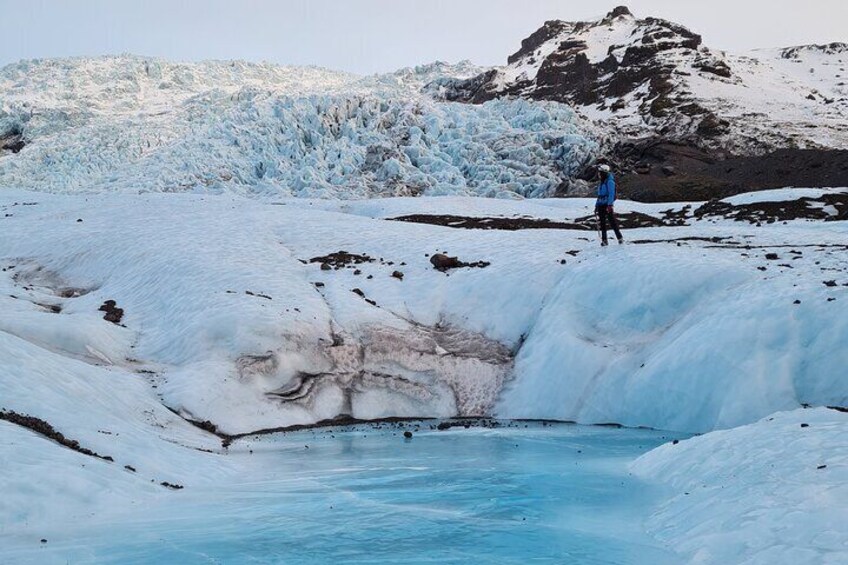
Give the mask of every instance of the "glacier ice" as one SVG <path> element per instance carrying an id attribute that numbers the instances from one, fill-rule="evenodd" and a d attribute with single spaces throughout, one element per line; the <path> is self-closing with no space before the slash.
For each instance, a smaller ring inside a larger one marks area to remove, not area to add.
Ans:
<path id="1" fill-rule="evenodd" d="M 47 191 L 214 192 L 352 198 L 386 196 L 450 194 L 513 197 L 547 196 L 590 159 L 597 147 L 588 124 L 565 106 L 506 99 L 477 106 L 440 102 L 418 92 L 423 84 L 442 73 L 465 74 L 470 66 L 436 64 L 365 78 L 319 69 L 217 62 L 178 65 L 159 60 L 128 57 L 31 61 L 0 68 L 0 128 L 21 130 L 27 145 L 20 153 L 0 156 L 0 185 Z"/>
<path id="2" fill-rule="evenodd" d="M 2 554 L 15 561 L 59 561 L 220 563 L 269 562 L 324 563 L 336 560 L 352 563 L 436 562 L 443 563 L 491 562 L 516 563 L 531 561 L 638 564 L 677 563 L 678 559 L 645 534 L 641 525 L 666 491 L 628 475 L 626 463 L 670 437 L 660 432 L 538 425 L 485 430 L 431 431 L 428 423 L 411 422 L 398 428 L 329 430 L 243 439 L 231 446 L 227 461 L 239 471 L 215 485 L 198 485 L 184 480 L 185 489 L 77 522 L 42 526 L 37 532 L 49 542 L 41 544 L 15 529 L 5 539 Z M 403 439 L 402 430 L 413 431 L 412 440 Z"/>
<path id="3" fill-rule="evenodd" d="M 105 555 L 196 556 L 201 547 L 226 560 L 232 550 L 278 552 L 285 534 L 308 547 L 329 550 L 328 537 L 313 537 L 316 523 L 339 532 L 359 517 L 371 518 L 344 551 L 380 546 L 371 522 L 394 536 L 386 552 L 413 554 L 423 547 L 405 534 L 426 525 L 425 545 L 462 533 L 456 547 L 473 554 L 494 548 L 503 555 L 538 556 L 554 543 L 556 553 L 608 551 L 621 561 L 664 558 L 640 526 L 654 501 L 643 483 L 625 475 L 624 464 L 669 433 L 596 429 L 612 457 L 586 461 L 594 447 L 557 429 L 468 430 L 469 436 L 417 434 L 408 445 L 401 436 L 292 436 L 248 438 L 257 429 L 315 423 L 339 416 L 456 416 L 482 412 L 504 417 L 553 418 L 703 432 L 752 422 L 781 409 L 848 403 L 846 380 L 845 222 L 797 220 L 765 226 L 689 214 L 685 226 L 633 229 L 627 246 L 601 250 L 586 230 L 469 230 L 392 220 L 400 214 L 464 212 L 470 215 L 574 220 L 590 213 L 592 199 L 517 201 L 453 197 L 364 200 L 258 199 L 235 195 L 102 193 L 62 195 L 3 189 L 0 203 L 0 409 L 39 417 L 85 447 L 114 459 L 113 463 L 78 454 L 16 425 L 0 420 L 2 559 L 44 561 Z M 773 555 L 784 549 L 771 541 L 762 552 L 733 538 L 740 521 L 714 521 L 704 530 L 695 519 L 701 508 L 731 516 L 762 511 L 744 526 L 764 540 L 783 539 L 781 521 L 799 477 L 814 496 L 835 496 L 813 526 L 840 515 L 843 453 L 844 413 L 796 409 L 772 441 L 764 441 L 769 422 L 667 447 L 637 467 L 650 481 L 668 476 L 671 500 L 649 520 L 655 532 L 685 554 L 693 547 L 674 538 L 674 532 L 690 533 L 723 556 L 727 538 L 739 555 Z M 810 547 L 840 548 L 845 536 L 829 526 L 825 533 L 799 525 L 789 548 L 815 563 Z M 484 268 L 436 272 L 428 260 L 435 251 L 490 263 Z M 323 270 L 312 260 L 342 250 L 373 258 L 350 268 Z M 652 205 L 622 201 L 619 209 L 661 217 L 673 204 Z M 110 299 L 126 312 L 120 325 L 106 321 L 98 307 Z M 361 473 L 360 447 L 369 463 L 382 451 L 386 464 Z M 716 448 L 723 454 L 700 475 L 692 468 Z M 761 481 L 764 504 L 737 486 Z M 791 199 L 788 190 L 734 200 Z M 429 439 L 444 443 L 436 451 L 407 452 Z M 722 465 L 725 456 L 752 470 L 739 475 Z M 717 498 L 682 495 L 695 484 Z M 321 456 L 347 464 L 322 469 Z M 774 459 L 796 448 L 790 464 Z M 217 547 L 203 531 L 229 542 Z M 246 531 L 245 523 L 269 526 Z"/>

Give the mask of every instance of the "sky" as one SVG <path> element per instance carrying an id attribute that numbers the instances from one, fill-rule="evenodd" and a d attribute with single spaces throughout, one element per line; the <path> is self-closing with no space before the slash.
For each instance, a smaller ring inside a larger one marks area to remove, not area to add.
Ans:
<path id="1" fill-rule="evenodd" d="M 507 56 L 517 50 L 522 40 L 549 19 L 590 20 L 601 16 L 623 1 L 571 0 L 0 0 L 0 65 L 32 58 L 130 53 L 186 61 L 209 59 L 238 59 L 300 65 L 314 65 L 364 74 L 389 71 L 437 60 L 455 62 L 466 58 L 480 65 L 504 65 Z M 639 18 L 651 15 L 680 22 L 701 35 L 708 46 L 731 51 L 812 43 L 848 42 L 848 0 L 631 0 L 627 5 Z"/>

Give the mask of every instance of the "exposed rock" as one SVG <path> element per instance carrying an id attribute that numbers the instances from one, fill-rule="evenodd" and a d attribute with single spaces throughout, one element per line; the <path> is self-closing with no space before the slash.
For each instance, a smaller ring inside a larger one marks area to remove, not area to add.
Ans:
<path id="1" fill-rule="evenodd" d="M 551 100 L 583 106 L 609 103 L 612 112 L 622 111 L 630 104 L 639 104 L 643 113 L 659 118 L 674 119 L 676 108 L 692 102 L 691 96 L 672 79 L 676 68 L 668 54 L 690 60 L 704 72 L 728 78 L 732 76 L 730 69 L 719 57 L 701 49 L 702 38 L 682 26 L 656 18 L 637 19 L 622 5 L 597 22 L 577 22 L 549 21 L 523 41 L 519 50 L 508 58 L 508 65 L 523 69 L 539 69 L 531 74 L 520 74 L 514 80 L 505 78 L 504 71 L 490 71 L 465 81 L 453 81 L 450 85 L 444 84 L 444 97 L 449 100 L 479 103 L 496 97 L 517 95 L 537 100 Z M 620 26 L 630 32 L 629 44 L 609 45 L 607 58 L 590 58 L 589 38 L 593 28 Z M 555 42 L 558 46 L 551 52 L 548 46 L 541 52 L 541 47 Z M 644 99 L 639 103 L 636 94 L 644 94 Z"/>
<path id="2" fill-rule="evenodd" d="M 531 54 L 545 43 L 569 28 L 570 24 L 556 20 L 552 20 L 544 23 L 544 25 L 528 37 L 521 42 L 521 48 L 515 53 L 509 56 L 507 60 L 509 64 L 514 63 Z"/>
<path id="3" fill-rule="evenodd" d="M 166 481 L 164 481 L 160 483 L 160 485 L 166 488 L 173 490 L 180 490 L 184 488 L 184 486 L 177 484 L 170 483 Z"/>
<path id="4" fill-rule="evenodd" d="M 623 171 L 616 179 L 622 195 L 632 199 L 649 202 L 666 201 L 670 202 L 708 200 L 730 196 L 737 193 L 793 186 L 848 186 L 848 150 L 798 149 L 784 149 L 761 155 L 745 157 L 729 155 L 720 151 L 702 149 L 687 143 L 675 143 L 654 138 L 636 142 L 622 141 L 607 155 Z M 668 166 L 677 173 L 671 177 L 662 170 Z M 820 209 L 819 214 L 823 219 L 826 215 Z"/>
<path id="5" fill-rule="evenodd" d="M 615 7 L 605 18 L 605 20 L 610 20 L 622 16 L 633 16 L 627 6 L 622 6 Z"/>
<path id="6" fill-rule="evenodd" d="M 848 43 L 838 42 L 820 45 L 806 45 L 786 48 L 782 50 L 781 55 L 783 59 L 797 59 L 806 52 L 807 53 L 812 52 L 824 54 L 841 54 L 848 53 Z"/>
<path id="7" fill-rule="evenodd" d="M 4 129 L 0 129 L 0 156 L 5 152 L 18 153 L 26 146 L 26 142 L 24 141 L 22 129 L 16 125 L 11 125 L 13 126 Z"/>
<path id="8" fill-rule="evenodd" d="M 717 137 L 726 132 L 730 125 L 728 121 L 719 119 L 716 115 L 710 112 L 700 121 L 696 130 L 698 134 L 704 137 Z"/>
<path id="9" fill-rule="evenodd" d="M 268 300 L 272 300 L 272 297 L 269 296 L 265 294 L 253 292 L 253 291 L 246 290 L 245 293 L 246 295 L 261 298 Z"/>
<path id="10" fill-rule="evenodd" d="M 463 265 L 460 262 L 457 257 L 451 257 L 440 253 L 436 253 L 430 257 L 430 261 L 434 268 L 441 271 L 445 271 L 449 269 L 457 268 Z"/>
<path id="11" fill-rule="evenodd" d="M 116 302 L 113 300 L 107 300 L 99 307 L 99 311 L 105 312 L 103 319 L 115 324 L 120 324 L 125 310 L 116 306 Z"/>
<path id="12" fill-rule="evenodd" d="M 309 260 L 309 263 L 321 263 L 321 270 L 329 270 L 333 268 L 339 269 L 351 265 L 357 265 L 365 263 L 370 263 L 376 260 L 364 254 L 347 253 L 349 252 L 341 250 L 334 253 L 329 254 L 325 256 L 314 257 Z"/>
<path id="13" fill-rule="evenodd" d="M 572 222 L 556 222 L 542 218 L 501 218 L 419 214 L 404 217 L 392 218 L 392 220 L 443 226 L 460 229 L 504 230 L 511 231 L 529 229 L 554 229 L 595 231 L 597 222 L 596 218 L 592 215 L 579 218 Z M 616 213 L 617 219 L 622 229 L 628 229 L 646 227 L 676 226 L 681 225 L 681 220 L 675 216 L 669 219 L 657 218 L 640 212 Z"/>
<path id="14" fill-rule="evenodd" d="M 848 193 L 844 192 L 824 193 L 820 198 L 803 197 L 796 200 L 790 200 L 775 202 L 756 202 L 748 204 L 735 205 L 717 200 L 713 200 L 698 207 L 693 213 L 696 218 L 713 217 L 748 222 L 755 225 L 800 219 L 812 219 L 826 221 L 835 221 L 848 219 Z M 828 207 L 835 210 L 835 214 L 828 211 Z M 848 246 L 839 246 L 844 249 Z"/>
<path id="15" fill-rule="evenodd" d="M 703 59 L 696 62 L 693 66 L 697 69 L 705 73 L 713 74 L 725 78 L 732 78 L 732 72 L 729 66 L 722 60 L 715 58 L 711 58 L 709 59 Z"/>
<path id="16" fill-rule="evenodd" d="M 0 420 L 4 420 L 22 427 L 29 429 L 34 432 L 58 443 L 63 446 L 85 455 L 101 459 L 106 461 L 113 462 L 112 456 L 104 456 L 80 446 L 78 441 L 67 438 L 61 433 L 56 430 L 47 422 L 41 419 L 12 411 L 4 410 L 0 412 Z"/>
<path id="17" fill-rule="evenodd" d="M 436 253 L 429 259 L 435 269 L 444 272 L 451 269 L 458 268 L 484 268 L 490 265 L 490 263 L 485 261 L 467 262 L 460 261 L 457 257 L 451 257 L 440 253 Z"/>
<path id="18" fill-rule="evenodd" d="M 436 225 L 454 228 L 494 230 L 505 230 L 510 231 L 526 229 L 593 229 L 573 223 L 565 222 L 555 222 L 547 219 L 525 218 L 472 217 L 451 215 L 416 214 L 392 218 L 389 220 Z"/>

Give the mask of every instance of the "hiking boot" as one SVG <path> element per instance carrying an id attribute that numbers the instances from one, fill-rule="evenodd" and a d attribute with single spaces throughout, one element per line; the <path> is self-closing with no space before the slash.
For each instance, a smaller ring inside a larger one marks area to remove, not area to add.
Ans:
<path id="1" fill-rule="evenodd" d="M 624 241 L 623 237 L 619 237 L 621 238 L 618 238 L 618 243 L 623 245 Z"/>
<path id="2" fill-rule="evenodd" d="M 603 241 L 602 239 L 601 246 L 608 246 L 608 242 L 605 238 Z"/>

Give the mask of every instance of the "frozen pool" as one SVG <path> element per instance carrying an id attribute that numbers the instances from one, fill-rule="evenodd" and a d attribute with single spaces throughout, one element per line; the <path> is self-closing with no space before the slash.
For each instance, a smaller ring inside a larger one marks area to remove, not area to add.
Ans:
<path id="1" fill-rule="evenodd" d="M 229 456 L 245 467 L 241 479 L 213 488 L 185 488 L 108 523 L 68 525 L 68 529 L 30 553 L 11 553 L 15 561 L 139 563 L 605 563 L 675 563 L 675 558 L 644 532 L 643 523 L 663 493 L 627 475 L 627 464 L 642 453 L 670 439 L 667 434 L 651 431 L 565 425 L 513 424 L 509 427 L 430 430 L 430 424 L 406 424 L 404 428 L 389 427 L 307 431 L 243 440 L 231 446 Z M 403 439 L 403 429 L 414 431 L 412 440 Z"/>

